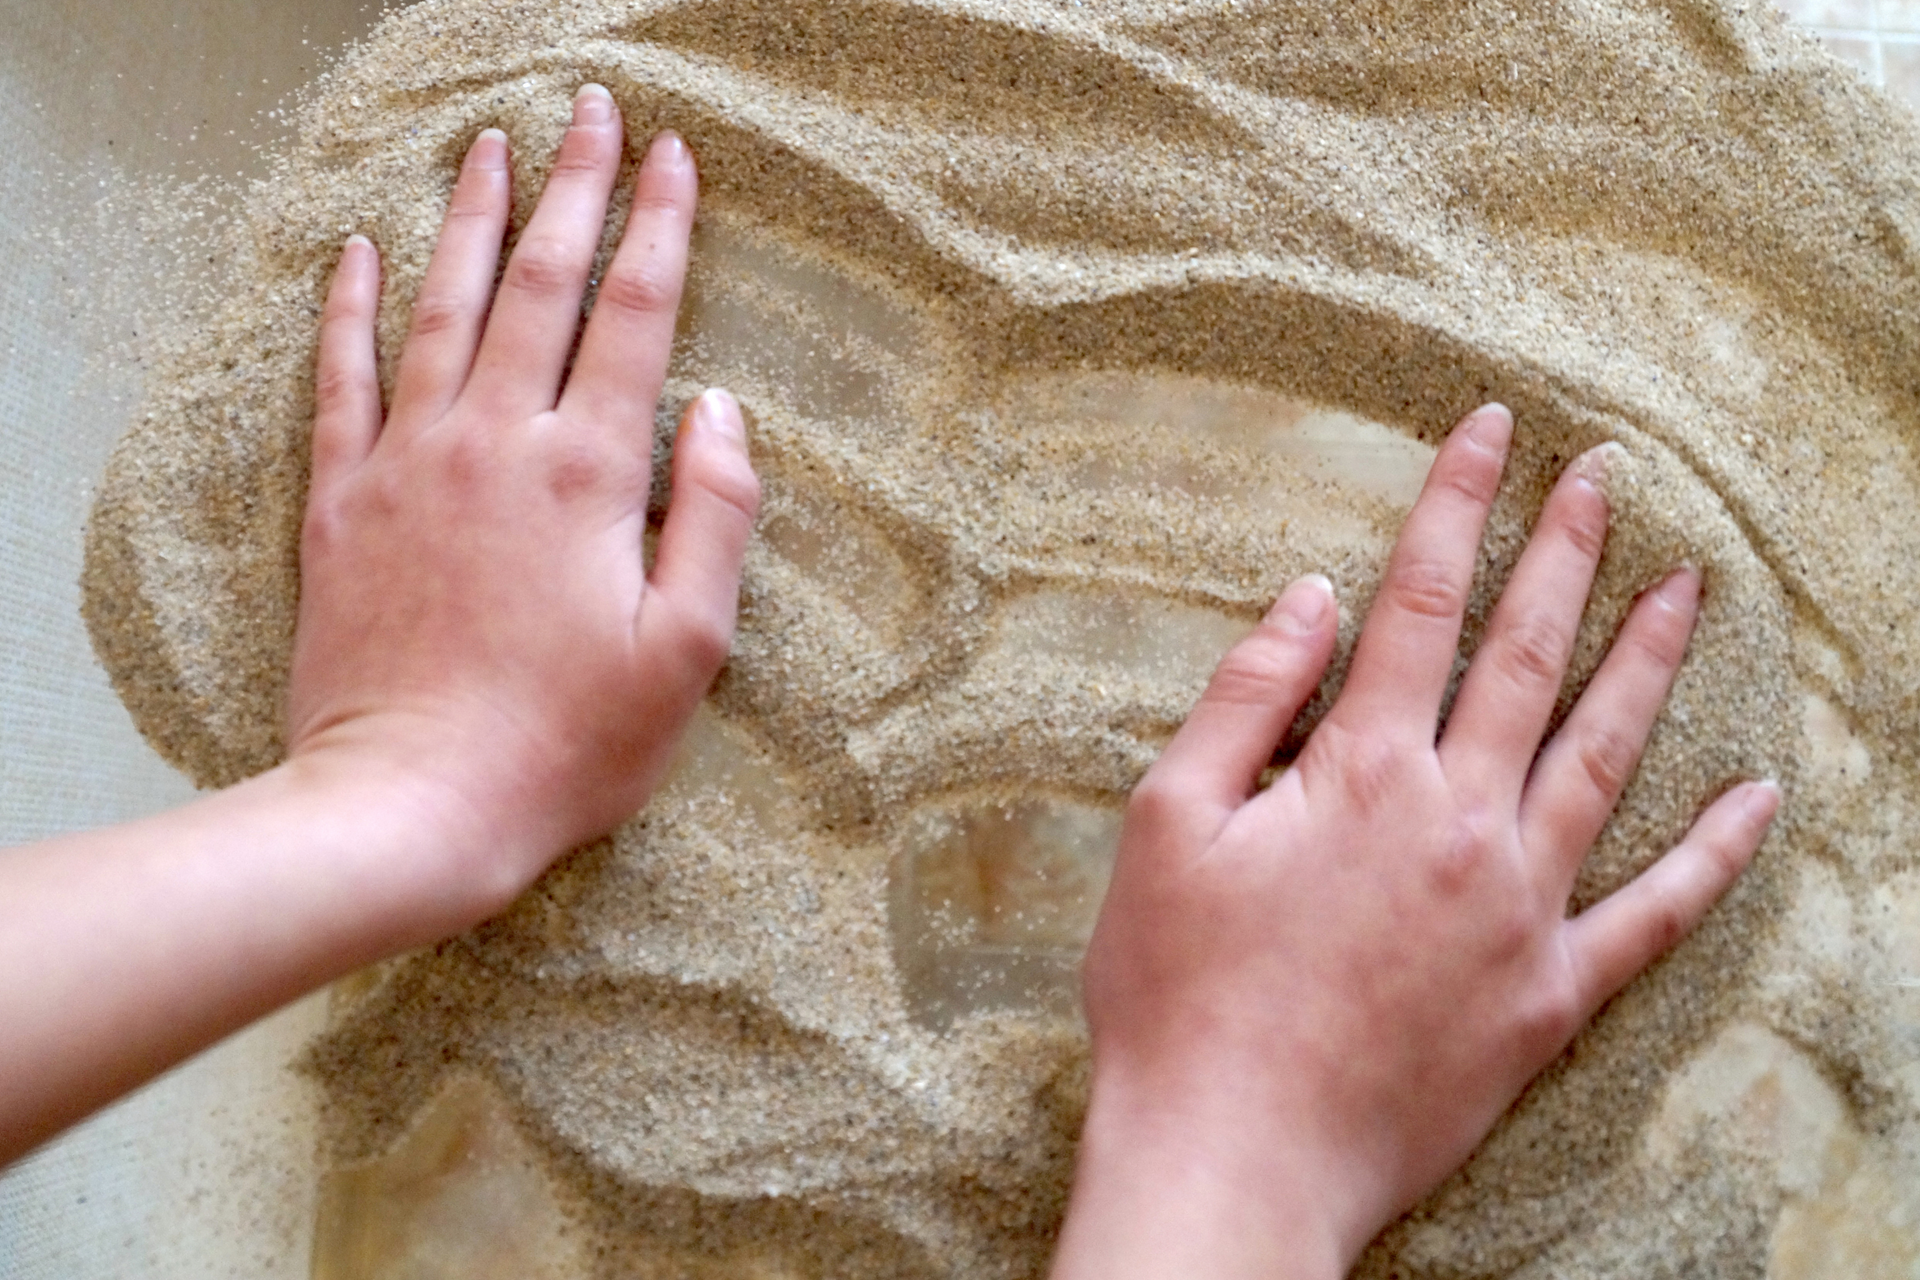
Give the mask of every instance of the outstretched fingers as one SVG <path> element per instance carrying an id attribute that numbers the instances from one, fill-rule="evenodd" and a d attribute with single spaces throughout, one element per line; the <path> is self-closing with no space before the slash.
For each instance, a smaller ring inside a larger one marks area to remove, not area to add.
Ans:
<path id="1" fill-rule="evenodd" d="M 714 390 L 701 395 L 687 411 L 674 451 L 672 495 L 639 621 L 642 651 L 671 657 L 678 685 L 697 702 L 728 657 L 735 628 L 743 563 L 758 509 L 760 488 L 748 455 L 743 418 L 737 402 L 727 392 Z"/>
<path id="2" fill-rule="evenodd" d="M 1567 923 L 1570 950 L 1578 977 L 1584 1020 L 1690 932 L 1747 868 L 1780 804 L 1778 785 L 1762 782 L 1739 785 L 1710 806 L 1681 843 L 1624 888 Z"/>
<path id="3" fill-rule="evenodd" d="M 1253 633 L 1227 653 L 1196 707 L 1151 770 L 1148 781 L 1189 798 L 1208 801 L 1230 811 L 1250 798 L 1277 745 L 1325 673 L 1337 636 L 1337 613 L 1331 584 L 1322 576 L 1312 575 L 1291 585 Z"/>
<path id="4" fill-rule="evenodd" d="M 1352 669 L 1335 714 L 1350 727 L 1422 737 L 1429 745 L 1453 665 L 1483 529 L 1498 488 L 1513 428 L 1512 415 L 1497 403 L 1473 412 L 1455 429 L 1441 449 L 1397 543 L 1384 580 L 1357 645 Z"/>
<path id="5" fill-rule="evenodd" d="M 381 429 L 382 413 L 375 341 L 375 325 L 381 290 L 380 254 L 366 238 L 356 235 L 347 242 L 324 308 L 320 331 L 315 388 L 316 407 L 312 447 L 313 487 L 322 493 L 336 485 L 371 452 Z"/>
<path id="6" fill-rule="evenodd" d="M 412 323 L 395 385 L 395 403 L 409 422 L 424 424 L 437 421 L 459 396 L 469 375 L 489 310 L 511 203 L 508 140 L 500 129 L 483 130 L 470 149 L 459 175 L 440 237 L 412 312 Z"/>
<path id="7" fill-rule="evenodd" d="M 1681 569 L 1643 596 L 1635 605 L 1612 648 L 1558 734 L 1541 755 L 1520 803 L 1520 830 L 1523 846 L 1537 853 L 1568 888 L 1631 779 L 1686 652 L 1698 613 L 1700 578 L 1691 569 Z"/>
<path id="8" fill-rule="evenodd" d="M 687 263 L 689 242 L 697 201 L 697 176 L 692 155 L 678 135 L 667 131 L 656 137 L 639 170 L 631 213 L 621 246 L 599 290 L 578 357 L 560 406 L 563 415 L 603 425 L 623 434 L 641 453 L 650 456 L 654 410 L 666 375 Z"/>
<path id="9" fill-rule="evenodd" d="M 480 400 L 515 418 L 551 410 L 558 401 L 560 381 L 579 330 L 580 307 L 603 232 L 624 141 L 619 111 L 605 87 L 589 84 L 575 99 L 573 123 L 563 142 L 538 208 L 520 238 L 503 275 L 467 390 Z"/>
<path id="10" fill-rule="evenodd" d="M 1464 775 L 1485 794 L 1515 806 L 1558 697 L 1606 537 L 1609 515 L 1608 503 L 1596 484 L 1608 445 L 1579 457 L 1560 479 L 1542 511 L 1530 541 L 1495 609 L 1485 641 L 1476 653 L 1453 708 L 1439 750 L 1450 777 Z"/>

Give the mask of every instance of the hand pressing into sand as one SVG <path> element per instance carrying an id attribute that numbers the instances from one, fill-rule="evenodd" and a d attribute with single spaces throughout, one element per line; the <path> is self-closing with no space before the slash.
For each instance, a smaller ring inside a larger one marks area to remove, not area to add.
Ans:
<path id="1" fill-rule="evenodd" d="M 511 204 L 506 137 L 483 133 L 465 161 L 437 252 L 423 285 L 383 426 L 374 350 L 378 257 L 364 240 L 348 246 L 324 319 L 312 488 L 302 555 L 302 601 L 291 688 L 289 752 L 293 767 L 381 776 L 449 836 L 448 859 L 436 868 L 450 913 L 436 928 L 461 929 L 507 905 L 566 847 L 604 832 L 642 807 L 732 644 L 742 560 L 759 499 L 737 404 L 711 391 L 691 407 L 675 451 L 673 500 L 650 575 L 643 559 L 655 408 L 666 375 L 697 193 L 694 161 L 676 135 L 656 138 L 642 166 L 626 235 L 581 337 L 579 316 L 623 149 L 623 123 L 608 92 L 593 85 L 582 93 L 545 194 L 493 291 Z"/>
<path id="2" fill-rule="evenodd" d="M 1054 1277 L 1317 1277 L 1342 1275 L 1373 1235 L 1461 1164 L 1515 1097 L 1612 995 L 1687 933 L 1746 867 L 1779 803 L 1772 784 L 1740 785 L 1709 807 L 1683 842 L 1629 886 L 1575 918 L 1565 916 L 1575 877 L 1632 772 L 1684 654 L 1697 613 L 1699 579 L 1683 569 L 1644 595 L 1563 729 L 1540 753 L 1605 537 L 1608 511 L 1589 456 L 1576 462 L 1553 492 L 1436 742 L 1436 723 L 1453 664 L 1479 542 L 1512 434 L 1511 415 L 1492 405 L 1467 418 L 1442 449 L 1400 540 L 1339 699 L 1295 763 L 1265 792 L 1254 791 L 1275 746 L 1322 677 L 1335 643 L 1336 607 L 1323 578 L 1294 584 L 1255 634 L 1229 654 L 1196 710 L 1134 795 L 1113 883 L 1086 962 L 1086 993 L 1094 1056 L 1093 1096 Z"/>
<path id="3" fill-rule="evenodd" d="M 656 139 L 640 171 L 632 219 L 566 375 L 625 137 L 609 94 L 583 91 L 544 198 L 494 289 L 511 199 L 506 138 L 489 131 L 468 156 L 414 316 L 390 412 L 383 415 L 374 346 L 379 257 L 364 240 L 348 244 L 324 317 L 286 763 L 262 776 L 163 816 L 0 855 L 0 972 L 32 978 L 0 985 L 0 1163 L 275 1006 L 367 963 L 442 938 L 500 911 L 567 847 L 603 832 L 641 807 L 731 645 L 741 565 L 759 495 L 736 404 L 718 392 L 697 401 L 675 447 L 674 499 L 650 573 L 643 560 L 655 405 L 665 376 L 696 199 L 695 165 L 677 137 Z"/>

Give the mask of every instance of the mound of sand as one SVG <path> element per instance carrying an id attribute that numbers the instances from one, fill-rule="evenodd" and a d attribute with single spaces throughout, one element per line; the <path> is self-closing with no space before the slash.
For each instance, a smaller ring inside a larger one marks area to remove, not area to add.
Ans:
<path id="1" fill-rule="evenodd" d="M 1554 475 L 1579 450 L 1617 440 L 1616 519 L 1568 700 L 1639 590 L 1683 559 L 1705 571 L 1704 622 L 1644 767 L 1586 872 L 1582 904 L 1620 884 L 1677 838 L 1702 802 L 1736 776 L 1780 776 L 1790 808 L 1750 875 L 1701 932 L 1618 1001 L 1513 1111 L 1466 1172 L 1380 1241 L 1363 1268 L 1379 1274 L 1750 1274 L 1792 1181 L 1712 1115 L 1673 1140 L 1649 1140 L 1683 1070 L 1731 1026 L 1768 1028 L 1861 1132 L 1897 1151 L 1919 1115 L 1876 913 L 1911 862 L 1920 475 L 1910 451 L 1920 417 L 1920 139 L 1910 118 L 1765 12 L 1724 4 L 1073 0 L 540 0 L 427 0 L 399 12 L 312 92 L 299 133 L 216 267 L 224 297 L 212 321 L 180 336 L 106 482 L 90 532 L 85 606 L 98 650 L 143 732 L 199 782 L 221 785 L 274 764 L 294 609 L 316 316 L 342 238 L 369 233 L 390 264 L 382 342 L 391 368 L 462 151 L 488 125 L 514 137 L 523 218 L 582 81 L 612 88 L 638 149 L 657 127 L 679 128 L 701 158 L 707 200 L 665 426 L 699 385 L 728 384 L 748 406 L 769 502 L 748 568 L 741 641 L 671 784 L 643 818 L 565 862 L 505 920 L 382 972 L 313 1055 L 329 1091 L 333 1159 L 369 1159 L 394 1142 L 452 1072 L 478 1072 L 505 1092 L 616 1272 L 749 1250 L 811 1275 L 1038 1275 L 1060 1212 L 1084 1090 L 1084 1038 L 1071 1014 L 1072 961 L 1098 897 L 1120 801 L 1194 698 L 1213 660 L 1292 576 L 1328 571 L 1343 596 L 1349 644 L 1420 466 L 1447 425 L 1487 397 L 1512 405 L 1521 424 L 1468 632 L 1471 646 Z"/>

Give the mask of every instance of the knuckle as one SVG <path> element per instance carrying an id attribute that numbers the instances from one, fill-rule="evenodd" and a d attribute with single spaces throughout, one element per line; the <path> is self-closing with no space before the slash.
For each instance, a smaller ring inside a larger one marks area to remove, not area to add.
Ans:
<path id="1" fill-rule="evenodd" d="M 1737 839 L 1725 838 L 1702 840 L 1702 851 L 1715 887 L 1721 890 L 1733 884 L 1745 870 L 1750 860 L 1746 850 Z"/>
<path id="2" fill-rule="evenodd" d="M 536 299 L 549 299 L 569 291 L 575 287 L 580 272 L 575 255 L 566 246 L 555 240 L 543 238 L 522 241 L 513 255 L 504 279 L 504 286 Z"/>
<path id="3" fill-rule="evenodd" d="M 1395 565 L 1390 572 L 1385 589 L 1390 605 L 1416 615 L 1439 619 L 1451 619 L 1464 613 L 1466 590 L 1457 573 L 1444 562 L 1415 556 Z"/>
<path id="4" fill-rule="evenodd" d="M 1291 691 L 1300 678 L 1300 666 L 1287 643 L 1264 626 L 1232 648 L 1221 662 L 1214 675 L 1209 694 L 1213 700 L 1231 705 L 1266 705 Z"/>
<path id="5" fill-rule="evenodd" d="M 323 338 L 338 340 L 352 339 L 372 328 L 373 316 L 349 290 L 337 286 L 329 292 L 321 317 L 321 330 Z"/>
<path id="6" fill-rule="evenodd" d="M 1532 687 L 1558 687 L 1563 678 L 1572 640 L 1566 628 L 1550 617 L 1536 613 L 1519 618 L 1499 636 L 1493 652 L 1499 669 L 1512 683 Z"/>
<path id="7" fill-rule="evenodd" d="M 331 497 L 316 491 L 310 496 L 301 527 L 301 543 L 304 557 L 324 557 L 341 544 L 346 532 L 346 521 L 337 501 Z"/>
<path id="8" fill-rule="evenodd" d="M 1564 966 L 1557 966 L 1538 978 L 1528 998 L 1521 1006 L 1521 1032 L 1540 1057 L 1557 1053 L 1577 1032 L 1583 1019 L 1583 1009 L 1579 985 L 1571 969 Z"/>
<path id="9" fill-rule="evenodd" d="M 457 185 L 446 214 L 447 224 L 456 224 L 490 221 L 497 217 L 500 204 L 495 192 L 494 175 L 493 171 L 480 171 L 478 175 Z"/>
<path id="10" fill-rule="evenodd" d="M 443 293 L 424 294 L 415 304 L 411 317 L 410 332 L 414 337 L 434 337 L 459 330 L 465 319 L 467 310 L 457 298 Z"/>
<path id="11" fill-rule="evenodd" d="M 409 495 L 401 479 L 391 470 L 382 472 L 373 478 L 372 483 L 362 486 L 348 507 L 344 507 L 342 513 L 342 527 L 351 521 L 363 520 L 371 524 L 387 520 L 406 508 Z"/>
<path id="12" fill-rule="evenodd" d="M 551 447 L 546 466 L 549 493 L 562 502 L 619 487 L 630 481 L 633 465 L 623 465 L 620 453 L 605 442 L 588 435 L 569 435 Z"/>
<path id="13" fill-rule="evenodd" d="M 633 208 L 635 212 L 670 216 L 684 218 L 691 213 L 693 202 L 691 190 L 678 184 L 660 184 L 643 180 L 636 189 L 633 200 Z"/>
<path id="14" fill-rule="evenodd" d="M 1151 832 L 1165 831 L 1175 822 L 1176 816 L 1184 807 L 1184 801 L 1179 789 L 1160 771 L 1150 770 L 1130 795 L 1126 810 L 1125 824 Z"/>
<path id="15" fill-rule="evenodd" d="M 1684 617 L 1670 609 L 1655 609 L 1644 620 L 1644 625 L 1631 626 L 1623 642 L 1637 652 L 1643 661 L 1663 670 L 1676 669 L 1684 658 L 1691 632 Z"/>
<path id="16" fill-rule="evenodd" d="M 1597 561 L 1603 552 L 1608 528 L 1607 512 L 1605 506 L 1596 504 L 1598 509 L 1590 507 L 1573 512 L 1563 525 L 1563 536 L 1584 559 Z"/>
<path id="17" fill-rule="evenodd" d="M 320 368 L 316 374 L 314 392 L 316 413 L 323 416 L 333 415 L 351 409 L 356 403 L 363 390 L 362 379 L 358 372 L 335 366 Z"/>
<path id="18" fill-rule="evenodd" d="M 1469 809 L 1454 813 L 1431 864 L 1431 872 L 1436 888 L 1446 896 L 1457 896 L 1467 892 L 1481 880 L 1495 848 L 1490 816 L 1481 811 Z M 1531 937 L 1533 925 L 1531 916 L 1518 902 L 1501 906 L 1489 912 L 1484 925 L 1490 944 L 1503 959 L 1513 956 Z"/>
<path id="19" fill-rule="evenodd" d="M 1596 725 L 1581 735 L 1577 748 L 1577 757 L 1589 782 L 1598 793 L 1609 798 L 1616 796 L 1623 790 L 1638 761 L 1639 743 L 1614 725 Z"/>
<path id="20" fill-rule="evenodd" d="M 1501 457 L 1475 444 L 1457 454 L 1436 478 L 1441 488 L 1477 506 L 1490 507 L 1498 491 L 1501 474 Z"/>
<path id="21" fill-rule="evenodd" d="M 650 317 L 674 312 L 678 307 L 681 289 L 678 276 L 659 263 L 650 262 L 642 265 L 625 266 L 609 275 L 602 285 L 596 304 L 610 307 L 616 312 Z"/>
<path id="22" fill-rule="evenodd" d="M 572 126 L 569 131 L 550 171 L 549 182 L 598 177 L 608 168 L 608 149 L 603 142 L 606 132 L 603 128 Z"/>
<path id="23" fill-rule="evenodd" d="M 1490 939 L 1495 955 L 1505 964 L 1520 963 L 1536 947 L 1537 923 L 1531 911 L 1515 905 L 1495 913 L 1492 923 L 1489 927 Z"/>
<path id="24" fill-rule="evenodd" d="M 696 609 L 682 615 L 679 627 L 679 646 L 687 661 L 704 680 L 710 680 L 727 662 L 733 646 L 734 626 L 731 613 Z"/>
<path id="25" fill-rule="evenodd" d="M 496 443 L 483 432 L 461 431 L 450 434 L 442 445 L 440 463 L 450 487 L 456 492 L 470 493 L 484 486 L 496 466 Z"/>
<path id="26" fill-rule="evenodd" d="M 1328 720 L 1315 731 L 1303 755 L 1302 765 L 1336 780 L 1342 792 L 1363 814 L 1373 812 L 1389 802 L 1397 791 L 1406 771 L 1406 751 L 1400 744 L 1375 734 L 1359 733 Z"/>
<path id="27" fill-rule="evenodd" d="M 1649 963 L 1668 952 L 1686 936 L 1691 928 L 1691 921 L 1678 903 L 1666 898 L 1653 903 L 1647 910 L 1642 924 L 1644 953 Z"/>
<path id="28" fill-rule="evenodd" d="M 726 453 L 716 450 L 704 450 L 686 465 L 688 469 L 686 480 L 704 490 L 736 511 L 750 522 L 757 517 L 761 494 L 761 485 L 758 477 L 744 457 L 732 452 Z"/>

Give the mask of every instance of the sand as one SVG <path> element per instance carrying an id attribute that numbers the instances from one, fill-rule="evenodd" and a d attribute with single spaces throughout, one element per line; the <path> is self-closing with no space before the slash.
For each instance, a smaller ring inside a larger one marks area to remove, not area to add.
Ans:
<path id="1" fill-rule="evenodd" d="M 1329 572 L 1344 600 L 1343 653 L 1364 610 L 1424 450 L 1483 398 L 1512 405 L 1520 424 L 1467 632 L 1470 649 L 1554 474 L 1583 448 L 1618 440 L 1614 526 L 1567 697 L 1589 673 L 1634 594 L 1683 560 L 1704 571 L 1704 620 L 1654 744 L 1576 894 L 1587 904 L 1646 866 L 1731 779 L 1778 776 L 1790 806 L 1750 874 L 1699 933 L 1615 1003 L 1513 1110 L 1467 1169 L 1370 1250 L 1363 1275 L 1757 1275 L 1788 1186 L 1724 1124 L 1655 1151 L 1648 1137 L 1677 1073 L 1730 1025 L 1764 1027 L 1839 1098 L 1850 1129 L 1910 1151 L 1920 1108 L 1882 992 L 1896 977 L 1867 922 L 1890 878 L 1912 870 L 1920 481 L 1910 450 L 1920 418 L 1920 137 L 1911 118 L 1761 8 L 1723 4 L 1158 3 L 427 0 L 396 13 L 309 94 L 292 144 L 206 267 L 207 307 L 176 327 L 91 523 L 85 607 L 99 653 L 144 734 L 203 785 L 231 783 L 278 759 L 319 300 L 345 235 L 371 234 L 390 264 L 382 336 L 390 373 L 461 152 L 484 126 L 514 137 L 524 217 L 580 82 L 608 84 L 626 112 L 633 146 L 671 124 L 700 155 L 706 195 L 688 313 L 661 428 L 701 384 L 726 383 L 746 404 L 769 501 L 748 567 L 740 641 L 672 783 L 643 817 L 564 862 L 506 918 L 361 982 L 309 1063 L 327 1089 L 330 1161 L 370 1160 L 399 1139 L 446 1081 L 468 1073 L 498 1086 L 560 1183 L 597 1274 L 1040 1275 L 1058 1223 L 1086 1079 L 1070 979 L 1122 798 L 1192 702 L 1213 659 L 1296 574 Z"/>

